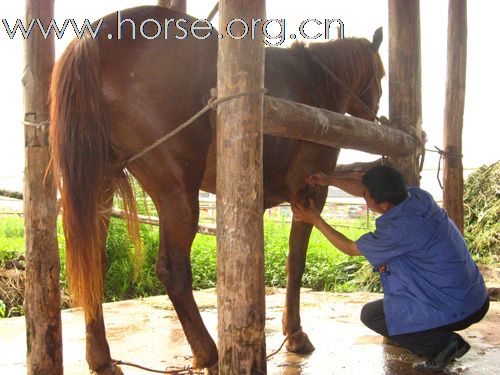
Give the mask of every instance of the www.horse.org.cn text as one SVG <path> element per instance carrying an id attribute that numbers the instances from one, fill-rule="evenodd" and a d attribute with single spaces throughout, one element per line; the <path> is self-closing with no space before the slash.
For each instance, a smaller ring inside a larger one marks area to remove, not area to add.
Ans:
<path id="1" fill-rule="evenodd" d="M 288 27 L 286 19 L 254 19 L 250 20 L 234 19 L 229 22 L 222 32 L 218 32 L 211 22 L 205 19 L 188 20 L 183 18 L 158 20 L 150 18 L 137 23 L 129 18 L 122 18 L 121 12 L 117 10 L 115 21 L 112 28 L 104 26 L 104 18 L 92 23 L 87 19 L 80 23 L 72 19 L 65 19 L 62 23 L 52 19 L 48 23 L 36 18 L 24 23 L 21 19 L 9 23 L 8 19 L 1 19 L 6 33 L 11 40 L 17 36 L 25 39 L 32 37 L 34 33 L 40 33 L 42 37 L 46 39 L 53 34 L 58 40 L 71 33 L 78 38 L 82 39 L 86 35 L 96 39 L 101 32 L 107 32 L 107 39 L 130 39 L 134 40 L 140 38 L 150 40 L 161 39 L 186 39 L 190 35 L 198 39 L 206 39 L 214 35 L 221 39 L 228 37 L 238 40 L 248 38 L 254 39 L 262 35 L 264 43 L 268 46 L 281 46 L 287 39 L 320 40 L 330 40 L 344 37 L 344 23 L 339 19 L 304 19 L 296 28 Z M 298 31 L 287 34 L 288 29 L 294 29 Z"/>

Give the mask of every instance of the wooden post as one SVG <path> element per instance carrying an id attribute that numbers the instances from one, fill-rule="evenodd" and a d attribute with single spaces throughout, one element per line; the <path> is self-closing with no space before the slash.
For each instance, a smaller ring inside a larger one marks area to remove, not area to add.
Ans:
<path id="1" fill-rule="evenodd" d="M 24 194 L 26 257 L 25 313 L 27 336 L 27 374 L 63 374 L 62 343 L 62 328 L 61 324 L 59 274 L 60 268 L 56 229 L 57 214 L 56 203 L 56 192 L 52 173 L 46 173 L 49 161 L 48 134 L 48 97 L 49 81 L 55 58 L 53 36 L 44 39 L 38 29 L 34 29 L 30 36 L 25 42 L 25 65 L 23 81 L 24 88 L 25 132 L 25 161 Z M 26 0 L 26 14 L 27 24 L 33 19 L 38 18 L 47 26 L 54 15 L 54 0 Z"/>
<path id="2" fill-rule="evenodd" d="M 264 276 L 262 156 L 263 93 L 254 93 L 224 103 L 218 107 L 217 120 L 217 181 L 218 293 L 218 328 L 219 374 L 257 374 L 266 373 L 265 332 L 265 299 Z M 231 94 L 253 91 L 263 88 L 264 80 L 264 45 L 260 31 L 252 38 L 252 19 L 264 19 L 265 0 L 221 0 L 220 5 L 220 29 L 224 39 L 219 39 L 218 64 L 218 96 L 221 98 Z M 244 20 L 249 27 L 245 29 L 240 21 L 232 22 L 231 36 L 225 31 L 228 24 L 237 19 Z"/>
<path id="3" fill-rule="evenodd" d="M 421 137 L 422 108 L 421 101 L 421 68 L 420 45 L 420 17 L 419 0 L 389 0 L 389 108 L 391 125 L 416 136 L 417 138 Z M 391 164 L 403 174 L 409 186 L 419 186 L 419 179 L 418 160 L 420 149 L 416 147 L 413 155 L 401 158 L 389 158 Z"/>
<path id="4" fill-rule="evenodd" d="M 381 155 L 402 157 L 413 154 L 416 144 L 414 137 L 403 131 L 384 125 L 378 125 L 372 122 L 352 116 L 347 116 L 334 112 L 278 98 L 266 96 L 264 100 L 264 134 L 307 141 L 334 147 L 348 148 Z"/>
<path id="5" fill-rule="evenodd" d="M 446 92 L 444 119 L 444 148 L 446 153 L 444 160 L 444 177 L 443 206 L 447 211 L 449 216 L 463 233 L 464 222 L 463 201 L 463 179 L 462 146 L 463 117 L 465 100 L 467 46 L 467 0 L 450 0 L 448 18 L 448 46 Z"/>
<path id="6" fill-rule="evenodd" d="M 158 5 L 180 11 L 186 13 L 187 7 L 187 0 L 158 0 Z"/>

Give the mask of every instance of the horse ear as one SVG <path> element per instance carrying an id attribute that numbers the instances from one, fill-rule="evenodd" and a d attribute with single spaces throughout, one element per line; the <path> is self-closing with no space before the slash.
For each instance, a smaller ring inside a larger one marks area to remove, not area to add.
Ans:
<path id="1" fill-rule="evenodd" d="M 374 33 L 372 43 L 373 49 L 376 51 L 378 51 L 383 39 L 383 31 L 382 27 L 379 27 Z"/>

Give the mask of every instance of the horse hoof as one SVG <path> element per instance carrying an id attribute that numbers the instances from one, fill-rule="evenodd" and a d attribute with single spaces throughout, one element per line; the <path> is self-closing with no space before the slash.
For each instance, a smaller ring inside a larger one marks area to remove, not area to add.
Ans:
<path id="1" fill-rule="evenodd" d="M 191 366 L 194 369 L 206 369 L 210 371 L 215 368 L 217 370 L 218 362 L 218 354 L 217 349 L 214 343 L 204 350 L 197 350 L 196 353 L 198 354 L 193 354 Z M 217 374 L 216 370 L 215 372 L 205 372 L 212 374 Z"/>
<path id="2" fill-rule="evenodd" d="M 300 330 L 287 337 L 286 348 L 289 352 L 300 353 L 309 353 L 315 350 L 315 348 L 308 338 L 307 334 Z"/>
<path id="3" fill-rule="evenodd" d="M 218 364 L 217 359 L 216 357 L 215 363 L 211 360 L 205 359 L 207 360 L 202 360 L 195 358 L 194 358 L 191 365 L 191 368 L 196 369 L 205 369 L 205 374 L 218 374 Z"/>
<path id="4" fill-rule="evenodd" d="M 103 365 L 100 369 L 91 371 L 91 375 L 124 375 L 121 369 L 118 365 L 114 364 L 110 364 L 105 367 Z"/>
<path id="5" fill-rule="evenodd" d="M 218 365 L 216 362 L 216 364 L 208 368 L 205 368 L 205 375 L 217 375 L 218 373 Z"/>

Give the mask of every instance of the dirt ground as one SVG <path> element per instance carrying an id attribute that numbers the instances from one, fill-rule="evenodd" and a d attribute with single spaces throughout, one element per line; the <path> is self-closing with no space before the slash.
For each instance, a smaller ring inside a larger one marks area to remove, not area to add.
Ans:
<path id="1" fill-rule="evenodd" d="M 400 348 L 386 345 L 382 338 L 363 326 L 359 319 L 359 313 L 364 303 L 382 297 L 378 294 L 364 293 L 339 294 L 304 290 L 301 297 L 302 313 L 302 326 L 317 349 L 309 355 L 298 355 L 286 352 L 284 348 L 268 360 L 268 374 L 284 375 L 313 374 L 420 374 L 412 369 L 412 364 L 420 359 Z M 105 304 L 104 309 L 108 337 L 113 358 L 161 370 L 169 366 L 181 366 L 189 364 L 191 353 L 179 322 L 167 297 L 159 296 L 140 300 L 134 300 Z M 490 310 L 485 319 L 462 333 L 473 349 L 444 372 L 447 374 L 467 374 L 474 375 L 497 374 L 500 367 L 500 302 L 492 302 Z M 0 354 L 0 373 L 9 375 L 26 374 L 25 355 L 26 351 L 25 320 L 21 317 L 0 320 L 0 340 L 2 347 Z M 89 374 L 85 358 L 85 334 L 82 314 L 76 310 L 66 310 L 62 312 L 63 328 L 63 344 L 65 375 Z M 284 339 L 281 333 L 281 317 L 284 300 L 284 290 L 279 289 L 266 296 L 266 346 L 269 354 L 278 349 Z M 204 320 L 214 339 L 217 333 L 216 296 L 214 289 L 194 293 Z M 126 375 L 148 373 L 132 367 L 121 367 Z"/>

